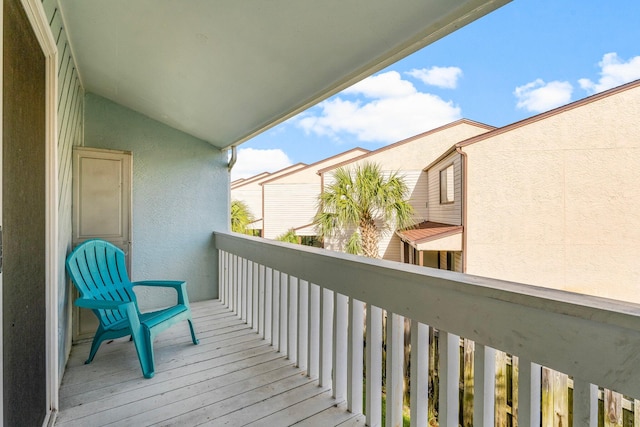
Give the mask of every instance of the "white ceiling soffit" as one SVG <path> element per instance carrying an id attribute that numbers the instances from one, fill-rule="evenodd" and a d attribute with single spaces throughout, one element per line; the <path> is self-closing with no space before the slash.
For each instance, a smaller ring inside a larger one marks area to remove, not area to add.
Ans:
<path id="1" fill-rule="evenodd" d="M 221 148 L 239 144 L 470 22 L 505 4 L 508 0 L 177 0 L 58 0 L 84 89 L 102 96 Z"/>

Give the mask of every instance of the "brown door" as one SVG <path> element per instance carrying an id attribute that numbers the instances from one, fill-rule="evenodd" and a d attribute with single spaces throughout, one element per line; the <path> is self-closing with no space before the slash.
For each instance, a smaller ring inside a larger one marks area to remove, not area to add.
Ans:
<path id="1" fill-rule="evenodd" d="M 41 425 L 46 417 L 47 393 L 46 353 L 45 244 L 45 154 L 46 134 L 45 57 L 20 2 L 15 0 L 3 0 L 3 23 L 2 164 L 2 205 L 3 263 L 2 267 L 3 413 L 3 425 Z"/>

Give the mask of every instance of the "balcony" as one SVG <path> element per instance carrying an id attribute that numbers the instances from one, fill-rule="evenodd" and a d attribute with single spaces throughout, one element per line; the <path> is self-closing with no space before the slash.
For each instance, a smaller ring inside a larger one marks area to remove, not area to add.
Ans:
<path id="1" fill-rule="evenodd" d="M 155 379 L 142 379 L 132 347 L 126 340 L 104 345 L 92 365 L 81 365 L 88 350 L 77 345 L 62 383 L 59 425 L 115 424 L 128 425 L 270 424 L 345 425 L 382 425 L 382 373 L 386 372 L 385 402 L 386 426 L 402 425 L 405 354 L 405 319 L 410 319 L 410 417 L 412 426 L 425 426 L 429 421 L 429 326 L 439 330 L 438 417 L 439 426 L 460 425 L 460 337 L 474 341 L 471 414 L 463 416 L 463 425 L 506 425 L 496 377 L 496 355 L 505 352 L 518 358 L 514 422 L 520 425 L 598 426 L 599 395 L 620 396 L 601 389 L 606 387 L 626 397 L 607 401 L 607 405 L 620 405 L 624 401 L 633 425 L 640 426 L 640 393 L 640 306 L 633 304 L 415 266 L 368 259 L 317 249 L 216 232 L 214 236 L 219 255 L 219 300 L 194 304 L 195 322 L 202 344 L 190 346 L 187 330 L 163 333 L 156 342 L 158 365 Z M 565 384 L 572 384 L 572 406 L 568 398 L 558 404 L 571 407 L 572 424 L 545 399 L 542 366 L 567 374 Z M 620 422 L 605 417 L 605 425 L 622 425 L 622 409 L 611 407 L 605 414 L 620 413 Z M 383 367 L 383 330 L 386 334 L 386 355 Z"/>

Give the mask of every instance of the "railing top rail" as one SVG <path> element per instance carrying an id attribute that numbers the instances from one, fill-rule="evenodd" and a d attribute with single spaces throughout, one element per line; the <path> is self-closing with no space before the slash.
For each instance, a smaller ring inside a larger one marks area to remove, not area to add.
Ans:
<path id="1" fill-rule="evenodd" d="M 478 342 L 528 359 L 584 380 L 640 398 L 640 305 L 552 289 L 381 260 L 376 260 L 320 249 L 250 237 L 234 233 L 214 232 L 216 248 L 231 253 L 388 310 Z"/>

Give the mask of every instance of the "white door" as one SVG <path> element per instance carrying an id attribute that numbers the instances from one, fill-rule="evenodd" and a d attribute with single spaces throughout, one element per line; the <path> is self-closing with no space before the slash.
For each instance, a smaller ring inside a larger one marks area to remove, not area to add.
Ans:
<path id="1" fill-rule="evenodd" d="M 73 247 L 88 239 L 98 238 L 106 240 L 121 248 L 126 253 L 127 267 L 130 272 L 131 254 L 131 214 L 132 156 L 130 152 L 82 147 L 75 147 L 73 154 Z M 97 327 L 97 318 L 88 310 L 74 308 L 74 340 L 91 338 Z"/>

